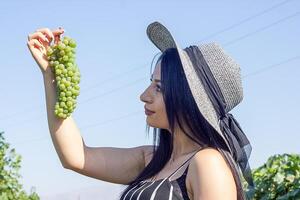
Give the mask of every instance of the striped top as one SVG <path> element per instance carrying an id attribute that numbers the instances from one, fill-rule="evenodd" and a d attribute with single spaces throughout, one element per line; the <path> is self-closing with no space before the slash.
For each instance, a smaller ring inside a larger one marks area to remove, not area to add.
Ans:
<path id="1" fill-rule="evenodd" d="M 199 150 L 195 153 L 188 159 L 168 177 L 154 181 L 142 181 L 140 182 L 129 190 L 120 200 L 190 200 L 188 196 L 186 185 L 185 183 L 186 177 L 188 171 L 189 163 L 185 170 L 183 174 L 178 178 L 174 180 L 170 180 L 176 172 L 182 168 Z"/>

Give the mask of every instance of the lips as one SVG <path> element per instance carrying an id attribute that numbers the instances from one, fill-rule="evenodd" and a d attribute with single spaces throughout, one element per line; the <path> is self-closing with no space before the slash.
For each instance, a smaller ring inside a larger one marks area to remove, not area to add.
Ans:
<path id="1" fill-rule="evenodd" d="M 152 114 L 156 112 L 150 110 L 145 107 L 143 108 L 145 108 L 145 112 L 149 114 Z"/>

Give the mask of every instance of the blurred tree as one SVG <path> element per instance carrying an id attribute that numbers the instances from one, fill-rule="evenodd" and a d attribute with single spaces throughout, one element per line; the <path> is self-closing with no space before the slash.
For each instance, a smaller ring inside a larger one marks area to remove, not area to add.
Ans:
<path id="1" fill-rule="evenodd" d="M 245 189 L 248 196 L 252 196 L 254 194 L 253 200 L 300 200 L 300 154 L 285 154 L 287 153 L 281 155 L 277 154 L 268 158 L 267 162 L 259 168 L 252 170 L 253 179 L 254 179 L 255 186 L 254 190 L 249 190 Z M 244 188 L 247 188 L 247 182 L 244 181 Z"/>
<path id="2" fill-rule="evenodd" d="M 22 186 L 17 179 L 21 177 L 18 172 L 21 166 L 20 164 L 21 162 L 21 156 L 17 154 L 16 155 L 15 149 L 9 149 L 9 144 L 5 142 L 5 140 L 4 135 L 3 137 L 4 132 L 0 132 L 0 200 L 38 200 L 40 199 L 36 192 L 34 187 L 31 188 L 31 192 L 28 196 L 26 193 L 22 188 Z"/>

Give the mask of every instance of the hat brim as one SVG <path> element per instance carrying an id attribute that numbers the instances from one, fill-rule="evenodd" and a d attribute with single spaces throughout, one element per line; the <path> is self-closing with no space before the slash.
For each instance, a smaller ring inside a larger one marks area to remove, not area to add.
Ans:
<path id="1" fill-rule="evenodd" d="M 147 30 L 147 36 L 158 49 L 162 52 L 169 48 L 176 48 L 178 52 L 184 71 L 186 77 L 192 94 L 194 98 L 199 110 L 203 116 L 209 123 L 218 133 L 222 137 L 231 152 L 231 150 L 228 142 L 225 138 L 221 130 L 220 129 L 218 116 L 215 110 L 213 105 L 208 96 L 203 85 L 196 72 L 189 57 L 185 51 L 179 47 L 175 40 L 167 28 L 160 23 L 156 21 L 148 25 Z"/>

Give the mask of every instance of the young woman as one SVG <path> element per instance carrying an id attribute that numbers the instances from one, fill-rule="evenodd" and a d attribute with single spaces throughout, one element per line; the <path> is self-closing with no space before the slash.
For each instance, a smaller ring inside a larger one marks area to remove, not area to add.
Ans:
<path id="1" fill-rule="evenodd" d="M 233 116 L 227 113 L 241 101 L 242 96 L 238 73 L 234 74 L 234 69 L 239 69 L 232 59 L 226 55 L 224 51 L 214 44 L 199 47 L 193 46 L 181 51 L 167 29 L 161 23 L 155 22 L 148 26 L 147 31 L 148 37 L 162 52 L 151 75 L 151 83 L 141 95 L 140 99 L 145 103 L 145 112 L 147 116 L 147 132 L 150 127 L 154 127 L 154 144 L 128 148 L 102 147 L 89 147 L 85 144 L 75 123 L 71 116 L 63 120 L 55 117 L 53 112 L 56 99 L 55 79 L 49 68 L 49 64 L 45 55 L 45 49 L 54 40 L 58 42 L 63 31 L 62 29 L 51 31 L 47 28 L 39 29 L 28 36 L 28 46 L 43 74 L 47 105 L 47 114 L 50 131 L 53 143 L 63 166 L 86 176 L 113 183 L 128 185 L 120 196 L 120 200 L 165 200 L 181 199 L 200 200 L 223 200 L 246 199 L 242 184 L 241 170 L 249 183 L 252 181 L 248 163 L 249 152 L 244 151 L 244 147 L 252 148 Z"/>

